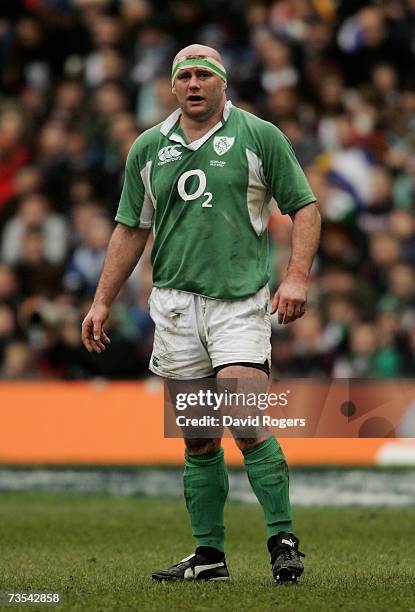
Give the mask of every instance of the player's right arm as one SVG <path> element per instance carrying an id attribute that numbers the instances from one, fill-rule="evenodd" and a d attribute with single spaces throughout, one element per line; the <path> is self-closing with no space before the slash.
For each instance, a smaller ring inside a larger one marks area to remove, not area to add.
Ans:
<path id="1" fill-rule="evenodd" d="M 82 341 L 89 352 L 95 351 L 101 353 L 110 342 L 110 340 L 104 330 L 104 324 L 108 318 L 111 305 L 123 285 L 135 267 L 144 250 L 150 230 L 137 227 L 132 228 L 122 224 L 118 224 L 115 229 L 110 240 L 103 268 L 93 303 L 82 324 Z"/>
<path id="2" fill-rule="evenodd" d="M 153 223 L 154 203 L 149 180 L 151 169 L 151 162 L 139 162 L 143 152 L 142 140 L 141 136 L 133 145 L 128 155 L 126 165 L 124 183 L 116 218 L 118 222 L 109 243 L 103 268 L 93 303 L 82 324 L 82 340 L 88 351 L 101 353 L 110 341 L 103 327 L 109 315 L 109 311 L 112 303 L 139 260 L 143 252 Z"/>

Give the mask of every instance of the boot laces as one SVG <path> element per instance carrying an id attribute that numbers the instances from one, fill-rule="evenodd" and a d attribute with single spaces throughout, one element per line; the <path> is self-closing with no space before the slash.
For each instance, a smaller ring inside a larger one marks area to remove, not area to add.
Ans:
<path id="1" fill-rule="evenodd" d="M 305 554 L 294 548 L 287 545 L 286 545 L 275 548 L 272 555 L 271 562 L 273 564 L 278 556 L 282 562 L 288 562 L 296 560 L 300 557 L 305 557 Z"/>

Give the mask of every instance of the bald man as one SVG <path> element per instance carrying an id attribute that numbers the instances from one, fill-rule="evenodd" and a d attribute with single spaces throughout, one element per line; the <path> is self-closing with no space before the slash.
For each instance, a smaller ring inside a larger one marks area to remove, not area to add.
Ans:
<path id="1" fill-rule="evenodd" d="M 250 380 L 267 386 L 271 352 L 271 314 L 277 312 L 279 324 L 288 324 L 305 313 L 308 276 L 319 240 L 320 220 L 314 196 L 286 138 L 275 126 L 235 107 L 226 99 L 227 75 L 221 56 L 215 49 L 196 44 L 182 49 L 172 61 L 172 90 L 180 107 L 161 123 L 143 133 L 132 146 L 127 159 L 124 184 L 116 219 L 118 223 L 112 236 L 93 304 L 83 323 L 83 340 L 87 350 L 101 353 L 110 342 L 104 328 L 111 304 L 141 256 L 151 229 L 154 235 L 152 254 L 154 287 L 150 299 L 150 312 L 155 324 L 154 346 L 149 368 L 162 378 L 183 381 L 216 377 L 218 386 L 222 379 Z M 227 580 L 229 575 L 225 559 L 224 536 L 224 506 L 228 491 L 228 479 L 220 435 L 216 437 L 185 437 L 184 493 L 196 546 L 195 552 L 172 567 L 154 572 L 154 580 Z M 288 486 L 288 469 L 281 447 L 273 436 L 265 431 L 253 437 L 234 433 L 236 443 L 242 452 L 249 481 L 263 509 L 267 529 L 273 576 L 277 582 L 296 581 L 303 571 L 298 539 L 293 532 Z M 293 219 L 291 257 L 285 277 L 271 301 L 268 285 L 270 277 L 267 227 L 272 196 L 282 212 Z"/>

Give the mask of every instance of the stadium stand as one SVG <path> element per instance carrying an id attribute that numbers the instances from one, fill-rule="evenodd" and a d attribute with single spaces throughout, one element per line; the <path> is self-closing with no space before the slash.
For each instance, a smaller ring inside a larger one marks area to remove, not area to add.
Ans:
<path id="1" fill-rule="evenodd" d="M 155 0 L 16 0 L 0 5 L 0 378 L 4 380 L 56 379 L 83 380 L 93 377 L 134 379 L 146 377 L 153 330 L 146 305 L 151 288 L 150 247 L 115 304 L 108 327 L 112 348 L 103 355 L 88 354 L 81 344 L 80 323 L 89 306 L 97 282 L 120 193 L 126 156 L 132 143 L 142 131 L 160 121 L 175 108 L 169 77 L 171 58 L 178 49 L 196 40 L 220 49 L 229 74 L 229 95 L 233 103 L 276 124 L 288 135 L 317 196 L 324 223 L 320 250 L 313 269 L 308 314 L 293 325 L 273 328 L 273 372 L 276 377 L 411 377 L 415 370 L 415 0 L 367 2 L 323 0 L 229 1 Z M 291 221 L 275 212 L 270 223 L 273 288 L 278 284 L 287 262 Z"/>

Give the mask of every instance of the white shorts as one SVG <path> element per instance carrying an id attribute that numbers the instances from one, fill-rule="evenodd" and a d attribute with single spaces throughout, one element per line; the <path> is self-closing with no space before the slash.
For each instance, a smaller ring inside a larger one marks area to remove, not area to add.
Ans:
<path id="1" fill-rule="evenodd" d="M 149 367 L 151 371 L 162 377 L 185 380 L 208 377 L 214 374 L 216 368 L 222 365 L 242 362 L 263 364 L 271 359 L 271 319 L 269 311 L 269 287 L 265 286 L 255 294 L 242 300 L 217 300 L 174 289 L 162 289 L 154 287 L 149 299 L 150 313 L 155 325 L 154 345 Z"/>

